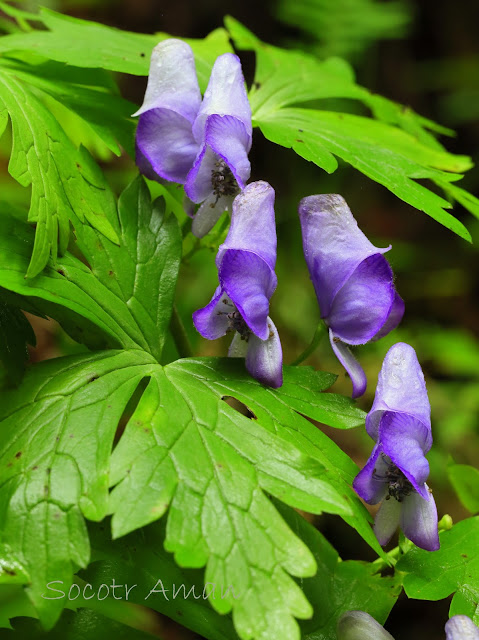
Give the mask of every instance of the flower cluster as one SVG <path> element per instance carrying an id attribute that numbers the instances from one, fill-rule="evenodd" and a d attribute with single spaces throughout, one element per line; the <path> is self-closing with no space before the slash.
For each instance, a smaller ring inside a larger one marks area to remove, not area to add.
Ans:
<path id="1" fill-rule="evenodd" d="M 268 183 L 262 181 L 249 184 L 234 201 L 231 225 L 225 241 L 219 248 L 216 261 L 220 283 L 210 303 L 193 314 L 193 320 L 196 328 L 203 337 L 212 340 L 231 332 L 235 334 L 229 350 L 229 356 L 246 356 L 246 368 L 255 378 L 272 387 L 282 386 L 282 350 L 277 330 L 269 316 L 269 302 L 277 283 L 275 271 L 276 255 L 276 236 L 274 206 L 274 191 Z"/>
<path id="2" fill-rule="evenodd" d="M 362 611 L 346 611 L 339 619 L 337 627 L 337 640 L 394 640 L 393 636 L 386 631 L 372 616 Z M 445 626 L 446 636 L 446 640 L 479 640 L 479 629 L 471 620 L 468 616 L 462 615 L 455 615 L 449 619 Z"/>
<path id="3" fill-rule="evenodd" d="M 263 384 L 276 388 L 282 385 L 282 350 L 278 333 L 269 315 L 270 300 L 276 288 L 276 241 L 274 189 L 262 180 L 247 185 L 251 170 L 248 155 L 252 141 L 251 113 L 239 59 L 233 54 L 224 54 L 216 59 L 205 95 L 201 97 L 191 48 L 183 42 L 172 38 L 159 44 L 152 53 L 149 79 L 137 131 L 137 163 L 146 177 L 183 183 L 190 203 L 201 204 L 192 222 L 192 232 L 200 238 L 211 229 L 225 209 L 231 211 L 231 226 L 216 256 L 219 284 L 209 304 L 193 313 L 194 326 L 209 341 L 233 332 L 229 355 L 244 357 L 248 372 Z M 390 248 L 377 249 L 359 228 L 347 204 L 339 194 L 306 196 L 299 204 L 299 217 L 302 229 L 304 255 L 333 350 L 352 380 L 353 399 L 365 393 L 368 380 L 349 347 L 380 339 L 400 324 L 405 304 L 395 289 L 393 272 L 384 255 Z M 381 369 L 375 400 L 366 422 L 367 431 L 376 443 L 370 458 L 353 483 L 356 491 L 369 505 L 382 502 L 375 520 L 375 532 L 381 544 L 386 544 L 399 524 L 409 539 L 425 549 L 434 550 L 439 547 L 436 506 L 426 482 L 430 470 L 425 456 L 432 444 L 429 403 L 422 372 L 412 347 L 401 342 L 390 349 Z"/>
<path id="4" fill-rule="evenodd" d="M 214 225 L 222 213 L 231 206 L 234 197 L 244 186 L 250 175 L 250 164 L 248 156 L 252 141 L 251 113 L 240 62 L 236 55 L 227 53 L 219 57 L 214 64 L 208 86 L 202 100 L 197 78 L 193 53 L 188 44 L 176 39 L 167 39 L 156 46 L 152 54 L 147 89 L 142 107 L 134 115 L 140 115 L 136 137 L 136 161 L 142 173 L 152 180 L 163 179 L 184 184 L 186 194 L 193 203 L 202 203 L 193 221 L 193 233 L 199 237 L 205 235 Z"/>

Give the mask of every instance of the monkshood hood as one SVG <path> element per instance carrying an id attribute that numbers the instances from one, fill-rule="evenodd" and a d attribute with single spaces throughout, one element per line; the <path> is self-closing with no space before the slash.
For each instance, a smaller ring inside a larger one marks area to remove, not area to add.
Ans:
<path id="1" fill-rule="evenodd" d="M 362 368 L 347 346 L 363 344 L 383 337 L 399 324 L 404 312 L 404 302 L 395 290 L 393 273 L 387 259 L 382 255 L 391 248 L 380 249 L 372 245 L 360 229 L 344 199 L 338 194 L 309 196 L 300 201 L 299 214 L 302 230 L 304 254 L 320 307 L 321 316 L 328 325 L 332 349 L 352 379 L 353 399 L 360 396 L 366 391 L 367 381 Z"/>
<path id="2" fill-rule="evenodd" d="M 189 45 L 178 39 L 168 39 L 157 45 L 152 53 L 147 87 L 142 107 L 134 115 L 140 116 L 136 136 L 136 161 L 140 171 L 150 179 L 171 181 L 184 184 L 186 194 L 192 203 L 202 203 L 194 218 L 192 228 L 194 234 L 201 237 L 211 229 L 224 211 L 230 208 L 235 195 L 243 188 L 250 175 L 248 155 L 252 142 L 251 111 L 246 92 L 240 60 L 236 55 L 229 53 L 219 56 L 214 64 L 207 89 L 202 100 L 198 83 L 193 53 Z"/>
<path id="3" fill-rule="evenodd" d="M 429 464 L 425 457 L 432 445 L 430 406 L 423 374 L 414 349 L 406 343 L 396 343 L 387 353 L 380 372 L 373 406 L 366 419 L 367 432 L 376 443 L 368 462 L 355 478 L 353 486 L 358 495 L 370 504 L 382 503 L 376 515 L 374 529 L 380 544 L 386 545 L 399 524 L 407 537 L 418 546 L 430 551 L 438 550 L 439 546 L 437 511 L 432 493 L 426 483 L 429 473 Z"/>
<path id="4" fill-rule="evenodd" d="M 274 205 L 275 192 L 267 182 L 259 181 L 250 184 L 234 199 L 231 225 L 225 241 L 219 248 L 216 260 L 219 284 L 209 304 L 193 314 L 193 321 L 198 332 L 207 339 L 214 340 L 230 332 L 235 332 L 229 352 L 229 356 L 245 356 L 246 366 L 251 375 L 268 386 L 279 387 L 282 383 L 282 351 L 278 332 L 269 315 L 269 302 L 278 282 L 275 272 L 276 254 L 276 235 Z"/>

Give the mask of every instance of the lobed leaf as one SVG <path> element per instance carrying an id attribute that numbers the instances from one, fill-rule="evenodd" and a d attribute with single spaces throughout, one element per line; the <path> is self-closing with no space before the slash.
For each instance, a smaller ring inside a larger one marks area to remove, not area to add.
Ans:
<path id="1" fill-rule="evenodd" d="M 401 199 L 427 214 L 469 242 L 471 237 L 463 223 L 443 209 L 451 207 L 449 202 L 414 180 L 421 178 L 441 179 L 445 171 L 461 170 L 461 158 L 423 146 L 407 133 L 383 123 L 355 115 L 307 109 L 282 109 L 272 113 L 260 122 L 260 127 L 266 138 L 280 145 L 293 148 L 300 156 L 315 163 L 329 173 L 333 172 L 338 166 L 335 156 L 339 157 L 372 179 L 386 187 Z"/>
<path id="2" fill-rule="evenodd" d="M 0 52 L 31 51 L 47 58 L 79 67 L 99 68 L 142 76 L 148 75 L 150 57 L 152 49 L 162 40 L 172 37 L 164 33 L 152 35 L 140 34 L 121 30 L 101 24 L 64 15 L 42 7 L 40 14 L 27 14 L 26 19 L 42 22 L 47 31 L 33 30 L 27 33 L 7 35 L 0 39 Z M 198 77 L 202 91 L 206 88 L 212 66 L 217 56 L 232 50 L 227 33 L 224 29 L 216 29 L 204 39 L 184 39 L 192 48 L 195 55 Z"/>
<path id="3" fill-rule="evenodd" d="M 138 178 L 125 190 L 120 199 L 118 217 L 111 218 L 112 228 L 116 228 L 120 243 L 119 247 L 89 226 L 77 227 L 77 243 L 88 263 L 83 262 L 67 252 L 53 267 L 50 263 L 44 272 L 28 280 L 24 278 L 33 240 L 33 229 L 4 214 L 0 234 L 0 286 L 22 296 L 38 311 L 59 320 L 74 338 L 92 347 L 121 346 L 128 348 L 141 348 L 160 359 L 171 313 L 181 252 L 181 236 L 176 218 L 164 215 L 164 200 L 159 200 L 152 206 L 148 190 L 142 179 Z M 17 304 L 22 307 L 22 299 Z"/>
<path id="4" fill-rule="evenodd" d="M 301 623 L 303 638 L 307 640 L 336 640 L 336 632 L 337 622 L 342 613 L 353 610 L 365 611 L 371 615 L 380 623 L 384 623 L 402 590 L 402 576 L 397 571 L 393 576 L 381 577 L 375 564 L 353 560 L 342 561 L 335 549 L 320 532 L 296 512 L 278 503 L 277 508 L 291 528 L 313 552 L 317 562 L 318 570 L 315 576 L 301 580 L 301 586 L 314 608 L 314 613 L 312 619 Z"/>
<path id="5" fill-rule="evenodd" d="M 471 241 L 470 234 L 461 222 L 446 211 L 451 205 L 428 188 L 418 183 L 418 179 L 428 178 L 477 216 L 477 203 L 473 196 L 450 183 L 460 178 L 460 173 L 471 168 L 471 158 L 449 154 L 430 132 L 450 134 L 448 130 L 402 106 L 375 94 L 356 84 L 352 68 L 343 60 L 332 58 L 322 61 L 302 52 L 285 50 L 265 44 L 233 18 L 227 17 L 226 24 L 237 48 L 256 51 L 255 81 L 249 95 L 253 113 L 253 121 L 270 141 L 292 149 L 299 155 L 330 173 L 338 168 L 337 156 L 372 179 L 382 184 L 405 202 L 423 211 L 466 240 Z M 326 98 L 352 99 L 361 103 L 370 110 L 376 119 L 316 109 L 288 108 L 292 105 Z"/>
<path id="6" fill-rule="evenodd" d="M 303 576 L 314 574 L 315 564 L 309 549 L 294 536 L 264 494 L 265 490 L 296 506 L 316 512 L 351 513 L 348 503 L 329 480 L 329 471 L 317 460 L 238 413 L 189 373 L 180 361 L 163 368 L 143 351 L 114 351 L 63 358 L 40 364 L 28 372 L 19 390 L 0 397 L 1 414 L 0 443 L 0 502 L 5 539 L 26 569 L 31 581 L 27 591 L 45 626 L 54 625 L 64 601 L 43 599 L 46 584 L 61 579 L 68 590 L 73 572 L 89 562 L 89 546 L 83 517 L 100 521 L 110 509 L 114 536 L 119 536 L 161 517 L 169 509 L 165 547 L 181 566 L 206 567 L 206 581 L 233 587 L 235 592 L 212 604 L 221 614 L 234 608 L 235 627 L 243 638 L 275 638 L 282 627 L 292 638 L 299 637 L 294 617 L 310 617 L 312 609 L 288 574 Z M 149 382 L 113 454 L 109 481 L 109 457 L 118 422 L 135 389 L 145 376 Z M 116 484 L 108 504 L 108 482 Z"/>
<path id="7" fill-rule="evenodd" d="M 454 594 L 450 608 L 450 615 L 464 614 L 470 617 L 475 623 L 479 625 L 479 516 L 456 523 L 449 531 L 445 531 L 440 534 L 441 548 L 433 554 L 418 548 L 411 549 L 396 565 L 397 569 L 406 573 L 404 580 L 404 587 L 408 597 L 424 600 L 439 600 Z"/>
<path id="8" fill-rule="evenodd" d="M 469 465 L 459 464 L 450 464 L 447 468 L 447 472 L 451 483 L 462 504 L 472 513 L 479 513 L 479 469 Z"/>
<path id="9" fill-rule="evenodd" d="M 36 236 L 27 276 L 34 277 L 43 269 L 50 256 L 54 259 L 66 250 L 70 233 L 69 225 L 71 220 L 87 221 L 113 242 L 119 241 L 109 221 L 115 210 L 114 197 L 101 172 L 86 150 L 77 150 L 46 106 L 37 98 L 27 85 L 22 84 L 14 74 L 3 73 L 0 77 L 0 107 L 10 115 L 13 132 L 13 144 L 9 167 L 10 174 L 23 186 L 33 186 L 29 219 L 36 224 Z"/>

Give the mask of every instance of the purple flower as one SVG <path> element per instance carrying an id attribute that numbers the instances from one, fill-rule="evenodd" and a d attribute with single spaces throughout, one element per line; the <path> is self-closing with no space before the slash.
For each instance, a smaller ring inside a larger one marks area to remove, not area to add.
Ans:
<path id="1" fill-rule="evenodd" d="M 361 611 L 347 611 L 341 615 L 338 621 L 337 630 L 337 640 L 395 640 L 372 616 L 365 612 Z M 472 622 L 470 618 L 464 615 L 455 615 L 445 624 L 446 636 L 446 640 L 479 640 L 479 628 Z"/>
<path id="2" fill-rule="evenodd" d="M 203 100 L 198 85 L 193 53 L 189 45 L 180 40 L 168 39 L 157 45 L 152 53 L 148 83 L 142 107 L 134 115 L 140 115 L 136 137 L 136 161 L 142 173 L 154 180 L 163 179 L 184 184 L 186 194 L 193 203 L 202 203 L 193 221 L 192 231 L 200 238 L 211 229 L 224 211 L 230 208 L 233 198 L 244 186 L 250 175 L 248 155 L 252 141 L 251 111 L 246 92 L 240 61 L 236 55 L 229 53 L 219 56 L 215 62 Z"/>
<path id="3" fill-rule="evenodd" d="M 479 629 L 468 616 L 462 615 L 455 615 L 447 622 L 445 627 L 446 633 L 446 640 L 479 640 Z"/>
<path id="4" fill-rule="evenodd" d="M 382 503 L 376 516 L 374 528 L 380 544 L 386 545 L 399 524 L 406 536 L 419 547 L 431 551 L 439 549 L 436 505 L 431 492 L 426 483 L 429 472 L 429 465 L 425 457 L 432 444 L 430 408 L 423 374 L 414 349 L 406 343 L 396 343 L 387 353 L 380 372 L 373 406 L 366 419 L 366 430 L 376 444 L 368 461 L 356 477 L 353 484 L 355 491 L 369 504 Z"/>
<path id="5" fill-rule="evenodd" d="M 249 184 L 234 200 L 231 225 L 225 241 L 219 248 L 216 260 L 219 279 L 219 285 L 210 303 L 193 314 L 194 325 L 202 336 L 210 340 L 216 339 L 230 332 L 235 332 L 228 356 L 246 356 L 246 367 L 253 377 L 272 387 L 282 386 L 282 350 L 277 330 L 269 316 L 269 302 L 278 282 L 274 269 L 276 260 L 276 236 L 274 206 L 274 191 L 268 183 L 262 181 Z"/>
<path id="6" fill-rule="evenodd" d="M 320 307 L 321 316 L 329 327 L 330 341 L 334 352 L 350 376 L 353 384 L 352 398 L 360 397 L 366 390 L 367 381 L 363 370 L 346 345 L 359 345 L 383 337 L 398 325 L 404 313 L 404 303 L 395 290 L 391 267 L 383 255 L 390 248 L 380 249 L 373 246 L 360 229 L 344 199 L 338 194 L 308 196 L 300 202 L 299 213 L 302 229 L 304 254 Z"/>

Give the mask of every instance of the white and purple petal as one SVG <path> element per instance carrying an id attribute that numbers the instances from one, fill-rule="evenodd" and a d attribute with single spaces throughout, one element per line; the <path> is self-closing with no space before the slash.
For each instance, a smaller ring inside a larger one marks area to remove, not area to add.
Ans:
<path id="1" fill-rule="evenodd" d="M 388 262 L 381 254 L 373 254 L 361 262 L 339 290 L 334 297 L 327 321 L 336 336 L 346 343 L 354 345 L 364 344 L 370 340 L 379 332 L 386 322 L 394 302 L 395 292 L 393 281 L 393 274 Z"/>
<path id="2" fill-rule="evenodd" d="M 248 137 L 247 152 L 250 148 L 252 137 L 251 109 L 248 99 L 240 60 L 235 54 L 227 53 L 217 58 L 213 67 L 208 85 L 200 108 L 193 126 L 194 135 L 199 144 L 204 144 L 206 123 L 208 116 L 215 114 L 222 116 L 234 116 L 243 123 Z"/>
<path id="3" fill-rule="evenodd" d="M 352 610 L 343 613 L 338 620 L 337 631 L 337 640 L 395 640 L 373 617 L 365 612 Z"/>
<path id="4" fill-rule="evenodd" d="M 223 162 L 231 173 L 236 183 L 231 187 L 233 193 L 235 189 L 243 189 L 250 175 L 251 168 L 247 153 L 249 140 L 243 123 L 237 118 L 230 116 L 211 115 L 206 119 L 206 134 L 203 146 L 192 164 L 192 168 L 186 179 L 185 190 L 189 198 L 194 202 L 199 203 L 206 199 L 215 189 L 213 181 L 213 172 L 218 170 Z"/>
<path id="5" fill-rule="evenodd" d="M 446 636 L 446 640 L 479 640 L 479 629 L 467 615 L 455 615 L 449 619 L 445 626 Z"/>
<path id="6" fill-rule="evenodd" d="M 231 225 L 225 242 L 218 248 L 217 263 L 219 267 L 224 252 L 229 249 L 242 249 L 256 253 L 274 270 L 276 261 L 277 242 L 274 207 L 275 193 L 273 189 L 267 182 L 259 181 L 250 184 L 233 200 L 233 207 Z"/>
<path id="7" fill-rule="evenodd" d="M 190 122 L 182 115 L 174 111 L 163 108 L 156 108 L 143 113 L 139 119 L 136 135 L 136 147 L 137 151 L 136 160 L 139 167 L 146 176 L 154 179 L 159 177 L 173 182 L 184 183 L 198 153 L 198 146 L 193 136 Z"/>
<path id="8" fill-rule="evenodd" d="M 390 500 L 383 500 L 375 516 L 374 531 L 379 542 L 383 546 L 387 544 L 398 527 L 400 523 L 402 509 L 404 502 L 400 502 L 393 498 L 388 499 Z M 409 495 L 405 500 L 409 498 Z"/>
<path id="9" fill-rule="evenodd" d="M 214 340 L 225 335 L 230 329 L 230 323 L 228 315 L 236 310 L 221 287 L 217 287 L 213 297 L 209 304 L 193 313 L 193 322 L 196 329 L 203 337 L 210 340 Z"/>
<path id="10" fill-rule="evenodd" d="M 397 343 L 391 347 L 385 357 L 378 379 L 374 402 L 371 410 L 366 417 L 366 429 L 375 442 L 378 438 L 378 427 L 382 414 L 386 411 L 395 411 L 408 414 L 423 424 L 427 435 L 424 447 L 424 453 L 430 449 L 432 442 L 429 402 L 423 373 L 414 350 L 411 346 L 405 343 Z"/>
<path id="11" fill-rule="evenodd" d="M 193 218 L 191 231 L 196 238 L 203 238 L 215 225 L 223 213 L 231 208 L 232 204 L 232 197 L 226 196 L 222 196 L 218 198 L 215 194 L 211 194 L 200 206 L 197 212 L 191 216 Z"/>
<path id="12" fill-rule="evenodd" d="M 411 415 L 398 412 L 386 412 L 382 415 L 379 427 L 379 442 L 385 455 L 389 457 L 392 463 L 399 468 L 416 490 L 425 500 L 429 496 L 425 483 L 429 475 L 429 464 L 424 454 L 429 434 L 424 425 Z"/>
<path id="13" fill-rule="evenodd" d="M 263 259 L 255 253 L 245 250 L 228 249 L 223 253 L 218 273 L 221 286 L 238 310 L 248 327 L 259 339 L 266 340 L 269 334 L 268 322 L 269 306 L 269 301 L 276 287 L 277 281 L 275 273 Z"/>
<path id="14" fill-rule="evenodd" d="M 283 383 L 282 366 L 282 348 L 278 332 L 272 320 L 268 317 L 267 322 L 269 334 L 266 340 L 262 340 L 253 334 L 249 336 L 246 358 L 246 367 L 250 374 L 256 379 L 266 385 L 275 388 L 281 387 Z"/>
<path id="15" fill-rule="evenodd" d="M 356 398 L 359 397 L 365 393 L 367 385 L 367 379 L 364 371 L 358 361 L 354 356 L 348 346 L 335 335 L 330 327 L 329 332 L 330 342 L 333 350 L 336 356 L 350 377 L 353 387 L 352 398 Z"/>
<path id="16" fill-rule="evenodd" d="M 400 525 L 406 537 L 413 542 L 416 546 L 429 551 L 433 551 L 438 550 L 440 546 L 438 532 L 438 525 L 437 508 L 433 497 L 426 484 L 426 488 L 428 497 L 425 499 L 415 492 L 404 498 L 403 502 L 397 504 L 401 505 Z"/>
<path id="17" fill-rule="evenodd" d="M 380 445 L 376 444 L 364 468 L 358 473 L 353 482 L 353 487 L 357 494 L 366 502 L 372 505 L 377 504 L 385 498 L 388 492 L 387 476 L 388 466 L 381 455 L 382 451 Z"/>
<path id="18" fill-rule="evenodd" d="M 190 129 L 198 114 L 201 103 L 201 95 L 198 84 L 193 53 L 190 46 L 186 43 L 177 39 L 168 39 L 159 43 L 153 50 L 151 57 L 147 88 L 145 94 L 144 101 L 140 109 L 133 115 L 138 116 L 152 109 L 163 108 L 173 111 L 181 115 L 190 122 Z"/>
<path id="19" fill-rule="evenodd" d="M 374 247 L 360 229 L 344 199 L 338 194 L 308 196 L 300 201 L 299 214 L 302 230 L 304 254 L 320 307 L 321 317 L 327 318 L 330 314 L 334 298 L 338 292 L 360 264 L 368 257 L 388 251 Z"/>

